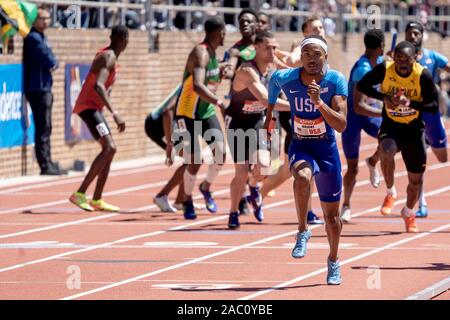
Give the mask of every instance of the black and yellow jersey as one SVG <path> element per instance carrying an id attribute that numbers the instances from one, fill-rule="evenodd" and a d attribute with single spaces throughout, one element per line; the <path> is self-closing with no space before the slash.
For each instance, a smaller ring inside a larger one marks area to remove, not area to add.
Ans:
<path id="1" fill-rule="evenodd" d="M 215 105 L 206 101 L 202 100 L 200 96 L 194 91 L 194 77 L 188 70 L 186 66 L 183 76 L 183 80 L 178 98 L 175 112 L 176 116 L 184 116 L 193 119 L 207 119 L 216 114 Z M 217 91 L 218 86 L 220 82 L 220 74 L 219 65 L 216 56 L 212 55 L 206 67 L 206 74 L 204 84 L 215 94 Z M 207 47 L 207 43 L 201 43 L 200 45 Z"/>
<path id="2" fill-rule="evenodd" d="M 396 73 L 394 61 L 388 61 L 380 64 L 376 66 L 361 79 L 357 86 L 358 90 L 364 94 L 375 99 L 383 100 L 385 96 L 393 96 L 403 89 L 406 97 L 411 101 L 409 106 L 398 107 L 394 110 L 390 110 L 384 106 L 382 112 L 383 124 L 406 125 L 416 128 L 423 129 L 424 125 L 422 118 L 422 111 L 433 112 L 438 112 L 438 96 L 431 73 L 425 68 L 418 63 L 414 63 L 412 71 L 407 77 L 402 77 Z M 378 92 L 373 86 L 380 85 Z"/>

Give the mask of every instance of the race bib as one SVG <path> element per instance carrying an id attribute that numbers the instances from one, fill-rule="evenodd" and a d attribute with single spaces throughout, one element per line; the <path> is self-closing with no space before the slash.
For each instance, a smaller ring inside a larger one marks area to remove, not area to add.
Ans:
<path id="1" fill-rule="evenodd" d="M 186 124 L 184 119 L 178 119 L 177 121 L 178 129 L 180 133 L 187 131 L 187 129 Z"/>
<path id="2" fill-rule="evenodd" d="M 415 115 L 419 112 L 418 111 L 409 107 L 405 106 L 400 106 L 393 110 L 387 109 L 387 110 L 393 118 L 394 117 L 409 117 Z"/>
<path id="3" fill-rule="evenodd" d="M 225 119 L 224 120 L 225 124 L 225 128 L 228 129 L 229 129 L 231 121 L 232 121 L 232 117 L 228 115 L 225 115 Z"/>
<path id="4" fill-rule="evenodd" d="M 326 127 L 325 122 L 322 116 L 316 119 L 304 119 L 294 116 L 294 132 L 298 139 L 322 139 L 326 138 Z"/>
<path id="5" fill-rule="evenodd" d="M 258 101 L 245 101 L 242 110 L 245 113 L 262 113 L 265 109 L 265 107 Z"/>
<path id="6" fill-rule="evenodd" d="M 103 122 L 96 125 L 96 129 L 100 136 L 101 137 L 103 137 L 111 133 L 110 132 L 108 129 L 107 125 Z"/>

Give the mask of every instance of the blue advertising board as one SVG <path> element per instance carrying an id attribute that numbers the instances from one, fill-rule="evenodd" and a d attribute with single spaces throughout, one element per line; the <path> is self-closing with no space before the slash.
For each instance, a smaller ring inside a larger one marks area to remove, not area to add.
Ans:
<path id="1" fill-rule="evenodd" d="M 2 64 L 0 67 L 0 148 L 9 148 L 26 145 L 34 143 L 34 123 L 30 107 L 25 107 L 23 95 L 22 72 L 22 64 Z"/>

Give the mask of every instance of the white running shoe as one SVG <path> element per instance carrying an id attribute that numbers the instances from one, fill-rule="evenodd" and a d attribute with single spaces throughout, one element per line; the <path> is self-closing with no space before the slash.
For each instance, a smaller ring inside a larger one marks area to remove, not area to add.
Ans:
<path id="1" fill-rule="evenodd" d="M 177 211 L 177 209 L 173 207 L 168 199 L 167 195 L 163 195 L 165 196 L 158 197 L 154 197 L 154 203 L 158 206 L 162 213 L 163 212 L 169 212 L 173 213 Z"/>
<path id="2" fill-rule="evenodd" d="M 347 206 L 343 206 L 341 212 L 341 218 L 344 223 L 349 223 L 351 219 L 351 209 Z"/>
<path id="3" fill-rule="evenodd" d="M 370 176 L 370 180 L 371 184 L 374 188 L 378 188 L 380 184 L 380 174 L 376 166 L 372 166 L 369 161 L 369 158 L 366 158 L 365 161 L 367 166 L 369 170 Z"/>

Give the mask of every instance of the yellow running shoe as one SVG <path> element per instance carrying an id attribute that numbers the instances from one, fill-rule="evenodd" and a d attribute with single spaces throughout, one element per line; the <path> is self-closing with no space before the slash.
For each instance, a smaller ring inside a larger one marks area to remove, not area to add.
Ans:
<path id="1" fill-rule="evenodd" d="M 275 189 L 271 190 L 270 192 L 268 192 L 267 196 L 270 197 L 274 197 L 276 193 Z"/>
<path id="2" fill-rule="evenodd" d="M 79 192 L 75 192 L 70 196 L 69 201 L 71 202 L 80 208 L 86 211 L 93 212 L 94 210 L 94 208 L 87 202 L 86 195 L 83 193 Z"/>
<path id="3" fill-rule="evenodd" d="M 99 211 L 103 211 L 116 212 L 120 211 L 120 208 L 118 207 L 107 203 L 101 199 L 99 200 L 93 200 L 95 199 L 91 200 L 90 204 L 95 210 Z"/>

